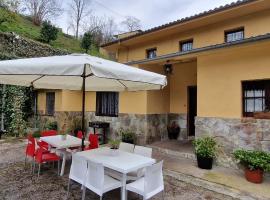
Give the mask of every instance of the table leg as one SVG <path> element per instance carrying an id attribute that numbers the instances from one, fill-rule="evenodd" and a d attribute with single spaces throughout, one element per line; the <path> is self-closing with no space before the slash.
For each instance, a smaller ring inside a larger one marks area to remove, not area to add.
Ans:
<path id="1" fill-rule="evenodd" d="M 121 196 L 121 200 L 126 200 L 127 198 L 126 187 L 127 175 L 125 174 L 124 173 L 122 177 L 122 181 Z"/>
<path id="2" fill-rule="evenodd" d="M 66 152 L 63 152 L 63 156 L 61 169 L 60 176 L 63 176 L 64 174 L 65 165 L 66 161 Z"/>

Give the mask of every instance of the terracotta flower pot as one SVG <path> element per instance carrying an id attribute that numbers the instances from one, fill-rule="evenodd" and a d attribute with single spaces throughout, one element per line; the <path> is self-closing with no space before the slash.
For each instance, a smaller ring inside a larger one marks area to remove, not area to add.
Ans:
<path id="1" fill-rule="evenodd" d="M 245 176 L 247 181 L 254 183 L 262 183 L 263 181 L 263 176 L 264 172 L 261 170 L 255 170 L 245 169 Z"/>

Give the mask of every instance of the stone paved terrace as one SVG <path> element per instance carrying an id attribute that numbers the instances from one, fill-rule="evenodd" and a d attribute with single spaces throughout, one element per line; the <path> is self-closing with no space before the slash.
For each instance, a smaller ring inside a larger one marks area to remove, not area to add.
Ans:
<path id="1" fill-rule="evenodd" d="M 219 193 L 230 196 L 234 198 L 243 199 L 270 199 L 270 177 L 268 173 L 265 177 L 263 184 L 254 184 L 247 181 L 244 177 L 243 170 L 239 170 L 228 168 L 214 166 L 212 170 L 205 170 L 199 169 L 196 165 L 196 161 L 197 160 L 193 159 L 194 154 L 191 146 L 186 143 L 182 144 L 181 142 L 177 141 L 166 141 L 162 142 L 157 142 L 149 146 L 154 147 L 154 157 L 158 160 L 164 160 L 164 168 L 165 174 L 174 177 L 179 180 L 188 183 L 208 189 Z"/>
<path id="2" fill-rule="evenodd" d="M 194 162 L 190 159 L 179 159 L 156 152 L 154 156 L 158 159 L 164 159 L 165 163 L 164 177 L 165 179 L 165 200 L 208 200 L 255 199 L 268 199 L 266 198 L 253 198 L 246 193 L 217 183 L 225 183 L 223 179 L 227 180 L 227 182 L 234 182 L 230 186 L 236 187 L 242 184 L 242 188 L 245 187 L 256 194 L 261 194 L 270 195 L 266 188 L 270 189 L 268 180 L 262 185 L 256 185 L 246 182 L 237 171 L 235 178 L 231 172 L 217 168 L 210 172 L 197 169 Z M 25 140 L 17 140 L 0 140 L 0 199 L 17 200 L 31 199 L 38 200 L 49 199 L 51 200 L 66 199 L 66 193 L 68 177 L 68 169 L 66 173 L 63 177 L 56 176 L 56 169 L 52 169 L 45 166 L 39 179 L 36 175 L 31 175 L 28 164 L 27 169 L 24 169 L 24 154 Z M 74 184 L 71 189 L 70 200 L 81 199 L 80 185 Z M 104 200 L 118 200 L 120 192 L 118 189 L 105 195 Z M 88 191 L 86 199 L 99 199 L 96 195 Z M 129 200 L 137 200 L 138 196 L 133 194 L 129 194 Z M 158 200 L 162 199 L 160 195 L 153 198 L 153 200 Z M 70 165 L 67 165 L 67 170 Z"/>

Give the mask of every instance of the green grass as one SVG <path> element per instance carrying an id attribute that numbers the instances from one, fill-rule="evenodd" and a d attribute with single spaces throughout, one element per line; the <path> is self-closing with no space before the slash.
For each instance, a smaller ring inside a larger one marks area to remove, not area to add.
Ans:
<path id="1" fill-rule="evenodd" d="M 0 26 L 0 31 L 5 32 L 13 32 L 24 37 L 39 41 L 41 27 L 34 25 L 29 17 L 24 16 L 20 15 L 14 15 L 16 16 L 14 21 L 12 22 L 2 24 L 5 26 Z M 67 35 L 60 31 L 58 34 L 58 36 L 57 40 L 53 41 L 52 41 L 50 45 L 55 48 L 65 49 L 73 53 L 84 53 L 84 51 L 80 46 L 80 41 L 71 36 Z M 97 48 L 94 48 L 89 54 L 96 56 L 99 56 L 104 57 L 99 52 Z M 3 11 L 0 7 L 0 12 L 4 12 Z"/>

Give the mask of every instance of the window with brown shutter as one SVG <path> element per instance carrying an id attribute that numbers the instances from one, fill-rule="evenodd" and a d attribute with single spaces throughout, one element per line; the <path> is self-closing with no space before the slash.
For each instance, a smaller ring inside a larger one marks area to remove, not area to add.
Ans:
<path id="1" fill-rule="evenodd" d="M 49 115 L 54 115 L 55 111 L 55 92 L 47 92 L 46 95 L 46 114 Z"/>

